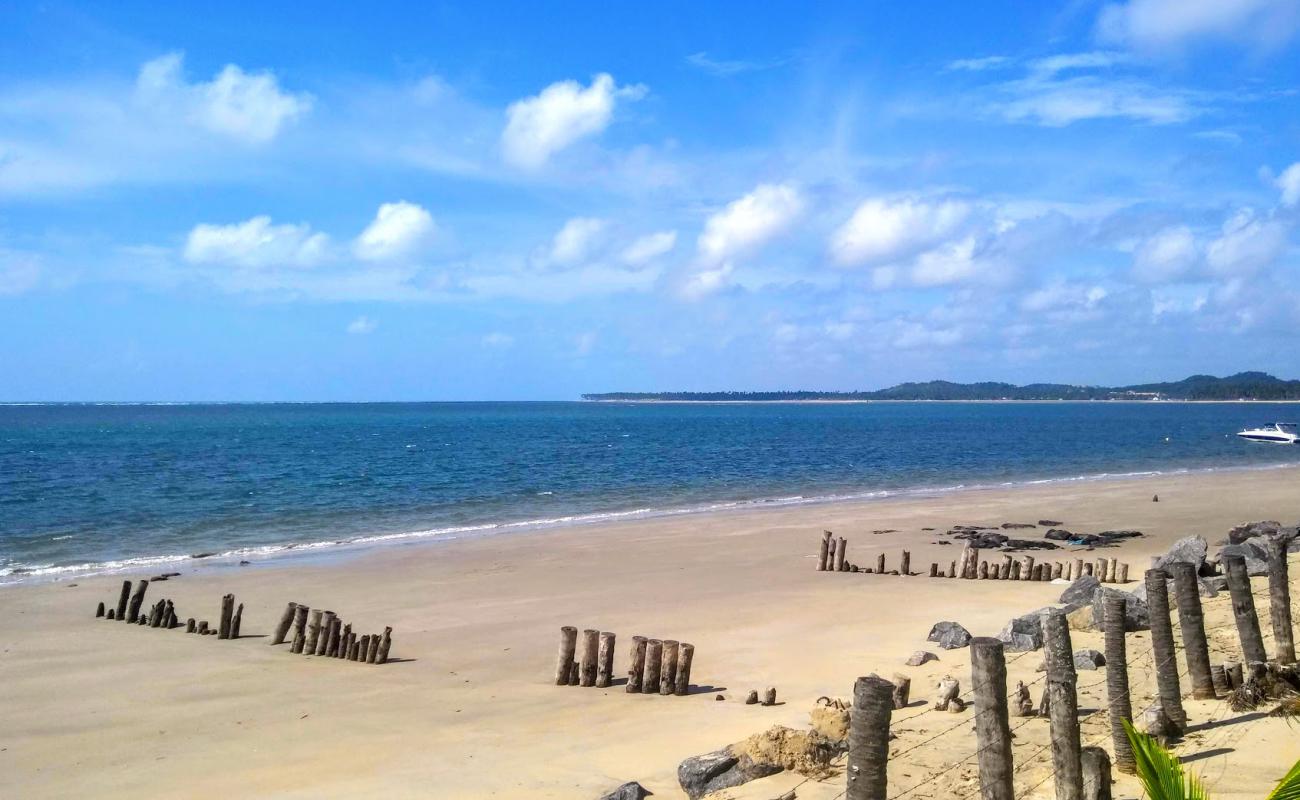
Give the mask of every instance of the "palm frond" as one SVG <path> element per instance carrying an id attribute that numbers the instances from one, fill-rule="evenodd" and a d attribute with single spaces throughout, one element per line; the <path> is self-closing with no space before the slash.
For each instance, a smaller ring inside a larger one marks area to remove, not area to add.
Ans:
<path id="1" fill-rule="evenodd" d="M 1136 730 L 1129 720 L 1122 720 L 1126 734 L 1134 752 L 1138 776 L 1142 782 L 1147 796 L 1151 800 L 1209 800 L 1203 785 L 1195 776 L 1185 774 L 1179 761 L 1152 737 Z M 1270 800 L 1300 800 L 1300 798 L 1287 796 Z"/>
<path id="2" fill-rule="evenodd" d="M 1270 794 L 1266 800 L 1300 800 L 1300 760 L 1298 760 Z"/>

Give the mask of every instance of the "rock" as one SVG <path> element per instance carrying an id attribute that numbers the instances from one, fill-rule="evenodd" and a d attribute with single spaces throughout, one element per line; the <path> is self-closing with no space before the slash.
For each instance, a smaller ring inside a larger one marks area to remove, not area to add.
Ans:
<path id="1" fill-rule="evenodd" d="M 1244 523 L 1235 527 L 1229 531 L 1228 540 L 1229 544 L 1240 544 L 1251 538 L 1278 532 L 1283 526 L 1278 521 L 1261 521 L 1257 522 Z"/>
<path id="2" fill-rule="evenodd" d="M 1067 612 L 1091 603 L 1096 590 L 1101 584 L 1097 577 L 1089 575 L 1077 577 L 1062 594 L 1058 601 L 1066 606 Z"/>
<path id="3" fill-rule="evenodd" d="M 1095 649 L 1080 649 L 1073 652 L 1073 660 L 1076 670 L 1095 670 L 1101 667 L 1104 667 L 1106 663 L 1104 655 Z"/>
<path id="4" fill-rule="evenodd" d="M 1054 528 L 1049 530 L 1044 534 L 1044 538 L 1059 541 L 1071 541 L 1076 535 L 1065 529 Z"/>
<path id="5" fill-rule="evenodd" d="M 1086 631 L 1093 630 L 1093 614 L 1091 605 L 1084 605 L 1072 611 L 1068 612 L 1066 616 L 1069 627 L 1072 631 Z"/>
<path id="6" fill-rule="evenodd" d="M 956 622 L 944 621 L 935 624 L 927 637 L 927 641 L 937 642 L 942 649 L 956 649 L 967 646 L 971 638 L 969 631 Z"/>
<path id="7" fill-rule="evenodd" d="M 725 699 L 724 695 L 720 694 L 716 694 L 718 695 L 715 695 L 715 701 L 717 702 L 721 702 L 725 700 Z"/>
<path id="8" fill-rule="evenodd" d="M 1132 594 L 1108 588 L 1098 588 L 1095 593 L 1092 606 L 1093 618 L 1093 628 L 1104 631 L 1103 619 L 1104 607 L 1102 600 L 1103 596 L 1109 593 L 1123 597 L 1125 601 L 1125 632 L 1131 632 L 1149 630 L 1150 626 L 1149 610 L 1145 601 Z"/>
<path id="9" fill-rule="evenodd" d="M 698 800 L 709 793 L 742 784 L 783 771 L 780 765 L 757 763 L 747 755 L 737 755 L 731 746 L 709 753 L 687 758 L 679 764 L 677 775 L 680 786 L 692 800 Z"/>
<path id="10" fill-rule="evenodd" d="M 1207 598 L 1217 596 L 1219 592 L 1227 591 L 1228 588 L 1226 575 L 1198 578 L 1200 590 L 1200 596 Z"/>
<path id="11" fill-rule="evenodd" d="M 636 782 L 628 782 L 623 784 L 614 790 L 601 796 L 598 800 L 643 800 L 644 798 L 653 794 Z"/>
<path id="12" fill-rule="evenodd" d="M 1262 543 L 1250 539 L 1239 544 L 1228 544 L 1221 548 L 1218 555 L 1218 561 L 1222 564 L 1227 556 L 1238 555 L 1245 558 L 1247 571 L 1250 576 L 1264 576 L 1268 574 L 1269 570 L 1266 551 Z"/>
<path id="13" fill-rule="evenodd" d="M 1189 536 L 1175 542 L 1166 553 L 1152 559 L 1152 568 L 1168 570 L 1168 565 L 1180 561 L 1194 564 L 1197 568 L 1198 574 L 1204 570 L 1208 546 L 1205 540 L 1199 536 Z"/>
<path id="14" fill-rule="evenodd" d="M 810 713 L 810 726 L 813 733 L 827 740 L 834 742 L 843 742 L 847 740 L 850 718 L 849 707 L 841 708 L 833 706 L 815 705 Z"/>
<path id="15" fill-rule="evenodd" d="M 963 703 L 958 696 L 960 692 L 960 682 L 946 674 L 937 685 L 937 693 L 934 705 L 935 710 L 950 710 L 953 704 L 959 704 Z"/>
<path id="16" fill-rule="evenodd" d="M 757 690 L 751 690 L 748 694 L 745 701 L 745 705 L 751 705 L 758 704 L 759 700 Z"/>
<path id="17" fill-rule="evenodd" d="M 1050 609 L 1040 609 L 1010 620 L 997 637 L 1005 643 L 1005 650 L 1012 652 L 1022 652 L 1036 650 L 1043 646 L 1043 635 L 1041 617 L 1043 612 Z"/>
<path id="18" fill-rule="evenodd" d="M 1024 529 L 1035 528 L 1037 525 L 1030 523 L 1023 523 L 1003 522 L 1000 527 L 1003 529 Z"/>
<path id="19" fill-rule="evenodd" d="M 1060 521 L 1052 520 L 1039 520 L 1037 525 L 1044 527 L 1056 527 L 1064 524 Z"/>
<path id="20" fill-rule="evenodd" d="M 937 655 L 931 652 L 922 650 L 917 650 L 905 662 L 907 666 L 920 666 L 931 661 L 938 661 Z"/>

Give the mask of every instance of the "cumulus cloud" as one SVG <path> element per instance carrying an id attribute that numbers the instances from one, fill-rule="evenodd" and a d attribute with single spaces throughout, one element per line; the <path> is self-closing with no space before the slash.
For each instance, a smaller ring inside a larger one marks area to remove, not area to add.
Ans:
<path id="1" fill-rule="evenodd" d="M 1077 311 L 1092 311 L 1109 295 L 1108 291 L 1100 286 L 1058 281 L 1049 285 L 1032 291 L 1022 299 L 1020 305 L 1022 309 L 1029 312 Z"/>
<path id="2" fill-rule="evenodd" d="M 606 223 L 604 219 L 585 217 L 576 217 L 568 220 L 556 234 L 553 239 L 546 260 L 552 265 L 570 266 L 579 263 L 588 257 L 598 243 L 606 228 Z"/>
<path id="3" fill-rule="evenodd" d="M 1263 49 L 1276 48 L 1291 39 L 1300 27 L 1300 4 L 1292 0 L 1129 0 L 1106 6 L 1098 18 L 1097 33 L 1102 40 L 1148 51 L 1165 51 L 1178 50 L 1199 42 L 1227 41 Z"/>
<path id="4" fill-rule="evenodd" d="M 248 73 L 234 63 L 226 66 L 209 82 L 187 83 L 183 74 L 183 54 L 173 53 L 143 64 L 136 81 L 136 94 L 139 102 L 163 111 L 178 114 L 212 132 L 250 144 L 261 144 L 274 139 L 282 127 L 306 113 L 311 106 L 311 96 L 282 91 L 275 76 L 269 72 Z"/>
<path id="5" fill-rule="evenodd" d="M 951 236 L 968 217 L 970 209 L 966 203 L 958 201 L 927 202 L 908 199 L 893 201 L 885 199 L 870 199 L 861 203 L 848 220 L 831 236 L 830 251 L 835 261 L 843 265 L 855 265 L 886 262 L 910 256 Z"/>
<path id="6" fill-rule="evenodd" d="M 536 169 L 544 166 L 551 156 L 580 140 L 601 133 L 609 125 L 618 100 L 639 100 L 646 92 L 645 86 L 637 85 L 619 87 L 608 73 L 595 75 L 590 85 L 584 88 L 580 83 L 570 80 L 553 83 L 536 95 L 512 103 L 507 110 L 507 122 L 502 134 L 503 155 L 508 163 L 526 169 Z"/>
<path id="7" fill-rule="evenodd" d="M 1133 278 L 1145 283 L 1163 283 L 1180 279 L 1186 275 L 1196 263 L 1199 257 L 1195 236 L 1188 226 L 1175 226 L 1160 231 L 1143 242 L 1134 255 Z"/>
<path id="8" fill-rule="evenodd" d="M 354 335 L 365 335 L 371 333 L 378 327 L 378 323 L 368 317 L 363 315 L 350 322 L 346 328 L 346 333 Z"/>
<path id="9" fill-rule="evenodd" d="M 200 224 L 195 226 L 188 235 L 183 254 L 186 260 L 193 263 L 218 263 L 247 268 L 290 267 L 310 267 L 322 261 L 328 253 L 329 241 L 325 234 L 312 232 L 310 226 L 305 224 L 273 224 L 271 218 L 263 215 L 252 218 L 244 222 L 227 225 Z"/>
<path id="10" fill-rule="evenodd" d="M 804 209 L 804 199 L 797 189 L 788 184 L 762 184 L 746 195 L 732 202 L 708 219 L 697 241 L 698 254 L 706 263 L 717 264 L 754 250 L 787 230 Z"/>
<path id="11" fill-rule="evenodd" d="M 918 286 L 929 287 L 948 285 L 968 281 L 980 275 L 990 265 L 977 257 L 977 242 L 975 236 L 970 236 L 923 253 L 917 257 L 911 272 L 912 281 Z"/>
<path id="12" fill-rule="evenodd" d="M 720 290 L 726 286 L 728 278 L 734 270 L 733 264 L 725 263 L 714 267 L 696 270 L 686 276 L 678 290 L 679 295 L 686 300 L 698 300 Z"/>
<path id="13" fill-rule="evenodd" d="M 1209 243 L 1206 250 L 1206 263 L 1213 273 L 1222 277 L 1233 277 L 1249 275 L 1273 263 L 1285 250 L 1288 238 L 1286 226 L 1274 220 L 1258 218 L 1251 209 L 1243 209 L 1235 214 L 1224 223 L 1221 235 Z"/>
<path id="14" fill-rule="evenodd" d="M 636 239 L 623 250 L 621 257 L 626 264 L 637 267 L 642 266 L 669 252 L 675 248 L 678 233 L 674 230 L 647 234 Z"/>
<path id="15" fill-rule="evenodd" d="M 1300 162 L 1290 164 L 1275 180 L 1275 184 L 1281 193 L 1281 201 L 1284 206 L 1293 207 L 1300 203 Z"/>
<path id="16" fill-rule="evenodd" d="M 436 225 L 430 213 L 421 206 L 404 201 L 380 205 L 374 219 L 355 241 L 353 249 L 356 255 L 363 260 L 378 261 L 408 256 L 435 236 Z"/>

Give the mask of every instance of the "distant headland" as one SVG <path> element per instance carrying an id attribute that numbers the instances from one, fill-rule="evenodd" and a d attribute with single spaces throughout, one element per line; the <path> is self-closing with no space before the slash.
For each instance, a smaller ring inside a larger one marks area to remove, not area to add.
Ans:
<path id="1" fill-rule="evenodd" d="M 908 382 L 880 390 L 839 392 L 795 391 L 644 392 L 615 392 L 582 394 L 582 399 L 587 401 L 658 402 L 827 402 L 898 401 L 1184 401 L 1300 401 L 1300 380 L 1284 380 L 1263 372 L 1244 372 L 1226 377 L 1195 375 L 1179 381 L 1113 387 L 1042 383 L 1019 385 L 997 382 L 958 383 L 946 381 Z"/>

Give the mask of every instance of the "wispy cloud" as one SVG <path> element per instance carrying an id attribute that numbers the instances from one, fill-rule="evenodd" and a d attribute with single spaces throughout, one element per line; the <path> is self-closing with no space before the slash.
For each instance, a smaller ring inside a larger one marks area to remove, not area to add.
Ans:
<path id="1" fill-rule="evenodd" d="M 1010 66 L 1015 62 L 1012 58 L 1000 55 L 993 55 L 983 57 L 952 60 L 946 66 L 946 70 L 955 71 L 980 72 L 989 70 L 1005 68 Z"/>
<path id="2" fill-rule="evenodd" d="M 789 63 L 789 59 L 754 60 L 724 59 L 716 59 L 709 56 L 707 52 L 701 51 L 686 56 L 685 60 L 689 65 L 716 76 L 727 77 L 745 73 L 764 71 L 781 67 Z"/>

